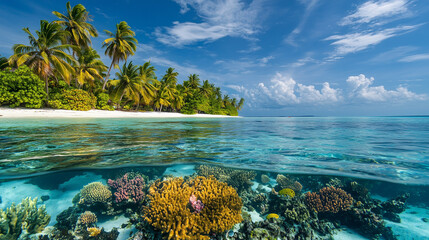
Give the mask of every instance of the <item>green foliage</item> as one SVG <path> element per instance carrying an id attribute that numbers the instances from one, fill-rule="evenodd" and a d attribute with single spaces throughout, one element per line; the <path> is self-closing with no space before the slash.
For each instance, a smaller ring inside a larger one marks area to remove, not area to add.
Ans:
<path id="1" fill-rule="evenodd" d="M 106 93 L 100 93 L 97 95 L 97 99 L 96 108 L 100 110 L 109 110 L 111 111 L 115 109 L 112 106 L 108 105 L 109 99 L 110 99 L 108 94 Z"/>
<path id="2" fill-rule="evenodd" d="M 83 90 L 79 89 L 72 89 L 68 90 L 64 89 L 59 93 L 53 94 L 52 99 L 48 102 L 50 107 L 58 109 L 86 111 L 96 108 L 97 99 L 95 96 Z"/>
<path id="3" fill-rule="evenodd" d="M 21 66 L 16 70 L 12 72 L 7 69 L 4 71 L 0 71 L 0 105 L 8 105 L 12 107 L 41 108 L 43 104 L 46 94 L 44 90 L 44 82 L 36 75 L 26 66 Z"/>

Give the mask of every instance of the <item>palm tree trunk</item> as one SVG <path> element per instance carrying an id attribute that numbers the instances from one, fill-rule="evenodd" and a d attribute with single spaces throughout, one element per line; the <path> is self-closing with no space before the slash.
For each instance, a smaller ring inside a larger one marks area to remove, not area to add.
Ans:
<path id="1" fill-rule="evenodd" d="M 161 104 L 159 112 L 160 111 L 161 113 L 163 105 Z"/>
<path id="2" fill-rule="evenodd" d="M 139 101 L 136 108 L 136 111 L 138 111 L 139 107 L 139 103 L 140 105 Z"/>
<path id="3" fill-rule="evenodd" d="M 120 106 L 120 104 L 125 93 L 125 91 L 124 91 L 121 96 L 117 105 L 117 108 L 121 107 Z"/>
<path id="4" fill-rule="evenodd" d="M 114 61 L 112 59 L 112 62 L 109 68 L 108 72 L 104 81 L 104 82 L 103 86 L 102 91 L 104 91 L 107 83 L 108 77 L 109 79 L 111 69 L 113 65 Z"/>
<path id="5" fill-rule="evenodd" d="M 46 99 L 48 102 L 49 98 L 49 91 L 48 80 L 49 79 L 45 78 L 45 89 L 47 96 L 46 94 Z"/>

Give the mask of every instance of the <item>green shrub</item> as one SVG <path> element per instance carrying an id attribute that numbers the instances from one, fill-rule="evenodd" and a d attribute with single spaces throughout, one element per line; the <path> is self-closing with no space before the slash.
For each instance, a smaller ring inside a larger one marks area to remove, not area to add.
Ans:
<path id="1" fill-rule="evenodd" d="M 83 90 L 79 89 L 72 89 L 68 90 L 64 89 L 60 92 L 52 96 L 52 100 L 48 102 L 50 107 L 58 109 L 74 110 L 83 111 L 87 111 L 95 108 L 96 106 L 97 98 L 93 95 Z"/>
<path id="2" fill-rule="evenodd" d="M 108 110 L 112 111 L 115 109 L 112 106 L 108 105 L 109 99 L 110 99 L 108 94 L 104 93 L 99 93 L 97 96 L 97 101 L 96 108 L 102 110 Z"/>
<path id="3" fill-rule="evenodd" d="M 43 105 L 46 94 L 44 90 L 44 82 L 27 67 L 28 66 L 23 65 L 14 71 L 10 71 L 10 69 L 6 69 L 5 71 L 0 71 L 0 105 L 8 105 L 12 107 L 41 108 Z"/>

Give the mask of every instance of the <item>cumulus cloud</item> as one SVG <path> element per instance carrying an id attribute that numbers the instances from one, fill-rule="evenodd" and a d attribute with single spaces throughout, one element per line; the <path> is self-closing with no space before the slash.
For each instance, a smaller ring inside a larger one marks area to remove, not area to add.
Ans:
<path id="1" fill-rule="evenodd" d="M 158 41 L 169 45 L 180 46 L 190 44 L 201 41 L 213 41 L 227 36 L 248 38 L 257 32 L 258 28 L 257 20 L 261 10 L 260 7 L 262 0 L 253 0 L 249 5 L 240 0 L 175 0 L 181 7 L 181 13 L 186 13 L 191 7 L 195 10 L 197 14 L 203 21 L 198 23 L 190 22 L 174 22 L 172 27 L 159 28 L 155 31 Z"/>
<path id="2" fill-rule="evenodd" d="M 363 99 L 368 101 L 381 102 L 391 100 L 399 101 L 404 100 L 424 100 L 428 97 L 423 94 L 417 94 L 408 90 L 406 87 L 400 86 L 395 89 L 397 90 L 386 90 L 384 86 L 372 86 L 374 81 L 374 77 L 368 78 L 363 74 L 356 76 L 352 76 L 348 77 L 347 82 L 352 88 L 350 95 L 351 98 L 358 98 Z"/>
<path id="3" fill-rule="evenodd" d="M 348 54 L 363 50 L 371 46 L 378 44 L 384 40 L 399 35 L 407 33 L 414 30 L 418 28 L 421 24 L 417 25 L 403 26 L 392 28 L 385 29 L 380 31 L 374 31 L 363 33 L 357 33 L 341 35 L 334 35 L 327 38 L 324 40 L 333 40 L 332 45 L 336 46 L 336 51 L 335 56 Z"/>
<path id="4" fill-rule="evenodd" d="M 347 25 L 361 23 L 371 23 L 381 19 L 385 19 L 391 17 L 397 16 L 408 12 L 408 4 L 411 2 L 407 0 L 384 0 L 380 1 L 368 1 L 357 7 L 357 10 L 353 13 L 343 18 L 339 25 Z"/>
<path id="5" fill-rule="evenodd" d="M 267 104 L 272 105 L 285 106 L 299 104 L 325 104 L 334 103 L 343 99 L 339 90 L 331 88 L 329 83 L 325 82 L 320 90 L 313 85 L 307 85 L 298 83 L 292 78 L 285 76 L 280 73 L 276 73 L 276 75 L 272 78 L 268 84 L 263 83 L 259 83 L 256 88 L 250 89 L 236 85 L 228 85 L 228 87 L 241 93 L 248 99 L 250 99 L 250 104 L 257 105 L 263 105 Z"/>

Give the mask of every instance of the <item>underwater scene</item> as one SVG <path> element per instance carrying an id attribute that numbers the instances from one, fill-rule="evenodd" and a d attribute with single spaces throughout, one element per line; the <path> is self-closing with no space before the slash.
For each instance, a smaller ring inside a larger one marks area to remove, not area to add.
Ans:
<path id="1" fill-rule="evenodd" d="M 266 117 L 262 118 L 242 118 L 198 119 L 0 119 L 0 239 L 119 239 L 123 240 L 156 239 L 268 239 L 429 239 L 429 117 L 309 118 Z"/>

